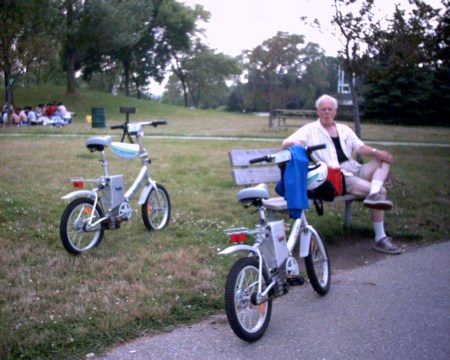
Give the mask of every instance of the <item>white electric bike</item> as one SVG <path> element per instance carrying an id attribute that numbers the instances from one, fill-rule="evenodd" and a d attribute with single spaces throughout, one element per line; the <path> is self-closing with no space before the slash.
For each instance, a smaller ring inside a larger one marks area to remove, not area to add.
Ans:
<path id="1" fill-rule="evenodd" d="M 225 307 L 228 320 L 231 327 L 235 334 L 244 341 L 251 342 L 258 340 L 265 332 L 269 324 L 272 308 L 272 300 L 276 297 L 284 295 L 288 293 L 290 286 L 301 285 L 305 283 L 304 277 L 300 275 L 298 262 L 292 253 L 296 244 L 300 240 L 299 257 L 304 258 L 307 275 L 312 286 L 319 295 L 324 295 L 328 293 L 330 286 L 331 272 L 329 259 L 325 243 L 317 230 L 307 222 L 305 211 L 294 221 L 288 240 L 286 237 L 284 220 L 270 221 L 266 218 L 264 201 L 269 198 L 269 190 L 266 184 L 261 184 L 256 186 L 244 189 L 238 192 L 237 199 L 245 207 L 255 206 L 259 215 L 259 223 L 255 229 L 237 228 L 225 230 L 231 242 L 235 244 L 219 252 L 222 256 L 239 252 L 246 252 L 249 256 L 238 259 L 231 268 L 226 281 L 225 290 Z M 277 153 L 251 160 L 250 163 L 263 162 L 274 162 L 278 164 L 284 164 L 291 159 L 291 154 L 288 149 Z M 310 182 L 314 176 L 317 184 L 326 179 L 326 164 L 318 163 L 309 166 L 308 177 Z M 325 145 L 318 145 L 307 149 L 308 158 L 312 151 L 325 147 Z M 255 237 L 254 245 L 246 245 L 247 236 Z M 318 167 L 322 167 L 321 174 L 322 180 L 317 181 Z"/>
<path id="2" fill-rule="evenodd" d="M 169 194 L 166 188 L 152 179 L 149 172 L 150 161 L 147 152 L 142 144 L 143 127 L 164 125 L 168 123 L 164 120 L 155 120 L 150 122 L 128 123 L 111 127 L 111 129 L 122 129 L 128 136 L 132 135 L 136 136 L 137 143 L 113 142 L 111 136 L 95 136 L 87 139 L 86 146 L 92 152 L 97 151 L 101 153 L 101 165 L 104 170 L 104 175 L 96 179 L 70 178 L 75 188 L 83 188 L 86 183 L 93 183 L 96 187 L 91 190 L 76 190 L 62 197 L 65 200 L 71 200 L 62 215 L 60 223 L 60 235 L 64 248 L 71 254 L 76 255 L 89 250 L 99 245 L 103 238 L 105 230 L 119 229 L 122 222 L 130 220 L 133 212 L 130 201 L 142 186 L 142 190 L 138 202 L 141 207 L 141 211 L 144 224 L 150 230 L 162 230 L 170 222 L 171 206 Z M 130 188 L 125 192 L 123 175 L 110 175 L 105 152 L 106 147 L 110 147 L 113 153 L 123 159 L 131 159 L 140 158 L 142 162 L 142 168 Z"/>

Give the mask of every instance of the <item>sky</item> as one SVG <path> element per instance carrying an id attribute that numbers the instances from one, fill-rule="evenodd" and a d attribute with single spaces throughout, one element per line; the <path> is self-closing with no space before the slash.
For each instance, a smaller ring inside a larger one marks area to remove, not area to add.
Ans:
<path id="1" fill-rule="evenodd" d="M 212 49 L 230 56 L 237 56 L 244 50 L 251 50 L 268 39 L 276 36 L 277 32 L 281 31 L 305 36 L 305 43 L 314 42 L 324 49 L 327 56 L 336 56 L 342 46 L 337 37 L 332 34 L 331 21 L 334 13 L 333 0 L 178 0 L 193 8 L 197 4 L 201 5 L 212 14 L 208 23 L 199 24 L 200 27 L 205 29 L 205 35 L 204 42 Z M 404 9 L 408 0 L 374 0 L 380 15 L 393 13 L 395 3 L 401 3 Z M 322 25 L 323 30 L 321 31 L 300 21 L 305 15 L 311 23 L 317 17 Z M 161 87 L 155 84 L 151 87 L 152 94 L 159 95 L 163 92 L 164 83 Z M 439 6 L 441 0 L 424 0 L 435 8 Z"/>
<path id="2" fill-rule="evenodd" d="M 304 34 L 306 42 L 318 42 L 326 51 L 327 55 L 336 56 L 339 48 L 339 44 L 335 37 L 330 34 L 323 34 L 303 24 L 300 20 L 300 16 L 308 16 L 312 18 L 320 16 L 321 20 L 331 23 L 332 9 L 329 5 L 321 7 L 321 3 L 331 4 L 330 0 L 178 0 L 193 8 L 197 4 L 202 5 L 211 15 L 208 23 L 199 24 L 200 28 L 206 29 L 204 41 L 209 47 L 227 55 L 234 56 L 240 55 L 243 50 L 251 50 L 266 40 L 275 36 L 279 30 L 293 34 Z M 154 95 L 162 95 L 164 83 L 161 87 L 154 83 L 151 90 Z"/>
<path id="3" fill-rule="evenodd" d="M 316 17 L 320 18 L 321 22 L 330 24 L 333 13 L 330 0 L 187 0 L 181 1 L 192 7 L 196 4 L 203 5 L 204 9 L 210 12 L 211 16 L 208 23 L 202 24 L 206 31 L 207 38 L 205 42 L 212 48 L 227 55 L 235 56 L 240 54 L 243 50 L 251 50 L 266 40 L 275 36 L 279 31 L 295 34 L 305 35 L 307 42 L 318 42 L 326 51 L 327 55 L 336 56 L 339 48 L 339 43 L 333 35 L 322 33 L 303 23 L 300 18 L 305 15 L 312 20 Z"/>

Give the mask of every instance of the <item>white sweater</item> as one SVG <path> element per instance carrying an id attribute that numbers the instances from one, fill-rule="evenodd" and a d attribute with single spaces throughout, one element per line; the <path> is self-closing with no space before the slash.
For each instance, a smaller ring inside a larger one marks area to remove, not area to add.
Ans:
<path id="1" fill-rule="evenodd" d="M 285 140 L 285 141 L 298 140 L 305 146 L 310 146 L 322 144 L 326 144 L 326 149 L 317 150 L 312 153 L 312 158 L 316 161 L 323 161 L 330 167 L 339 167 L 339 164 L 335 147 L 331 138 L 326 129 L 322 125 L 319 118 L 317 121 L 309 123 L 303 126 Z M 335 123 L 339 136 L 341 146 L 344 153 L 351 162 L 356 162 L 353 158 L 353 154 L 364 144 L 356 135 L 351 128 L 346 125 Z"/>

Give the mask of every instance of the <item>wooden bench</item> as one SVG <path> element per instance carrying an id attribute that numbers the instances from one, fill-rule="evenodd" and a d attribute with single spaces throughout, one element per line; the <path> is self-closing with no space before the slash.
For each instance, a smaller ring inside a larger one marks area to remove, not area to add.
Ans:
<path id="1" fill-rule="evenodd" d="M 255 164 L 249 164 L 249 160 L 278 152 L 282 149 L 241 149 L 239 150 L 233 150 L 229 151 L 229 158 L 232 169 L 232 176 L 235 185 L 247 187 L 263 183 L 276 183 L 281 179 L 280 170 L 276 164 L 261 163 Z M 270 218 L 273 218 L 277 212 L 288 212 L 287 203 L 283 197 L 276 196 L 269 199 L 264 202 Z M 353 195 L 340 196 L 335 198 L 333 202 L 345 201 L 345 226 L 351 226 L 351 207 L 353 201 L 361 201 L 365 198 Z"/>
<path id="2" fill-rule="evenodd" d="M 314 110 L 305 110 L 285 109 L 275 109 L 273 113 L 273 118 L 277 119 L 277 126 L 285 128 L 287 126 L 285 120 L 290 119 L 311 120 L 317 118 L 317 112 Z"/>

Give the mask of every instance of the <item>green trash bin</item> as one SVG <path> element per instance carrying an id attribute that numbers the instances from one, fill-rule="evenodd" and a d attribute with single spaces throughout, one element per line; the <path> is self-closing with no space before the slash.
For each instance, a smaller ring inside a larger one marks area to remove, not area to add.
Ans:
<path id="1" fill-rule="evenodd" d="M 106 127 L 105 122 L 105 109 L 103 108 L 92 108 L 92 128 L 104 128 Z"/>

